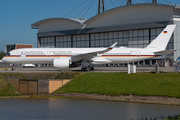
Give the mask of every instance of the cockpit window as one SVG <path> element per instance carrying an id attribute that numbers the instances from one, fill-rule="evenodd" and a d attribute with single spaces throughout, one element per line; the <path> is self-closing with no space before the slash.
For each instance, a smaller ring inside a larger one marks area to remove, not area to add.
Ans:
<path id="1" fill-rule="evenodd" d="M 10 54 L 11 53 L 6 53 L 6 56 L 9 56 Z"/>

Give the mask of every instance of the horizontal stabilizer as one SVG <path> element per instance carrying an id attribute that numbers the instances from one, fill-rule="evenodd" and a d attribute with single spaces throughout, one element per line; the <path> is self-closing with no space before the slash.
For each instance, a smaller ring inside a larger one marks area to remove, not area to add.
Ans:
<path id="1" fill-rule="evenodd" d="M 166 50 L 164 51 L 153 52 L 157 55 L 163 55 L 170 54 L 176 51 L 177 50 Z"/>

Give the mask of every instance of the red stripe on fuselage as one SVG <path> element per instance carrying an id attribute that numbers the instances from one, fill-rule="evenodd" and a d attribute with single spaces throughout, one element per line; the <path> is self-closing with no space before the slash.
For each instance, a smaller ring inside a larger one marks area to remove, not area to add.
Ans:
<path id="1" fill-rule="evenodd" d="M 159 57 L 161 55 L 103 55 L 100 57 Z"/>
<path id="2" fill-rule="evenodd" d="M 161 55 L 103 55 L 100 57 L 158 57 Z M 72 55 L 27 55 L 24 57 L 69 57 Z M 11 55 L 9 56 L 4 56 L 7 57 L 21 57 L 21 55 Z"/>

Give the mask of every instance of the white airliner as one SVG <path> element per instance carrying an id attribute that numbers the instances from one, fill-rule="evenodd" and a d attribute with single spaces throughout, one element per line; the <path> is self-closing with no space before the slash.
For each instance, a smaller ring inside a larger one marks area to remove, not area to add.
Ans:
<path id="1" fill-rule="evenodd" d="M 2 59 L 4 62 L 18 64 L 53 64 L 54 68 L 61 69 L 66 68 L 77 67 L 78 65 L 82 65 L 82 69 L 80 70 L 94 70 L 94 68 L 89 66 L 96 64 L 107 64 L 130 63 L 143 60 L 168 54 L 172 53 L 176 50 L 165 50 L 165 49 L 176 26 L 177 25 L 168 25 L 158 36 L 158 37 L 151 42 L 146 48 L 125 48 L 127 47 L 121 48 L 114 48 L 117 43 L 117 42 L 107 48 L 30 48 L 18 49 L 10 51 L 8 55 L 7 55 Z"/>

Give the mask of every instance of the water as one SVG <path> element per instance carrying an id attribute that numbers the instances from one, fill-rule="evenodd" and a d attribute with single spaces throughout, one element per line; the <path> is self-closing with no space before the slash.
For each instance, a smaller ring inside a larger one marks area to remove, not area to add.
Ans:
<path id="1" fill-rule="evenodd" d="M 21 99 L 0 99 L 0 119 L 43 119 L 52 120 L 56 119 L 63 120 L 70 120 L 68 119 L 78 120 L 82 119 L 87 120 L 107 120 L 114 119 L 112 120 L 127 119 L 135 119 L 147 117 L 161 117 L 161 116 L 180 114 L 180 106 L 159 105 L 151 104 L 132 103 L 120 102 L 101 101 L 93 100 L 81 100 L 77 99 L 61 98 L 23 98 Z"/>

